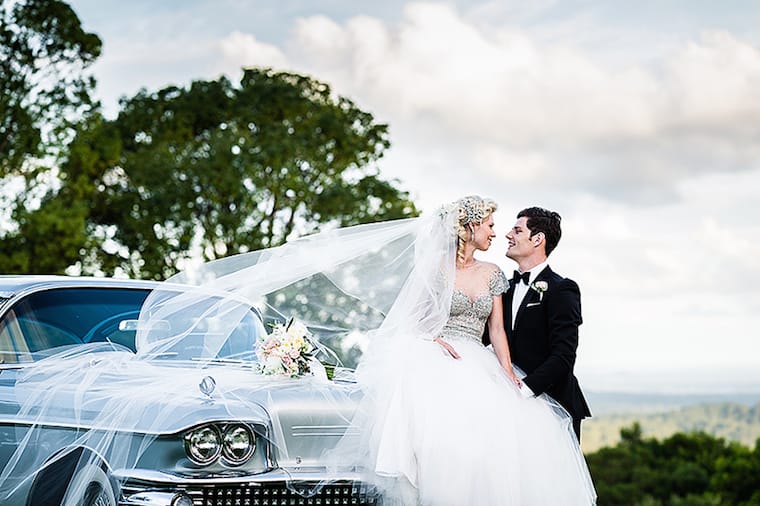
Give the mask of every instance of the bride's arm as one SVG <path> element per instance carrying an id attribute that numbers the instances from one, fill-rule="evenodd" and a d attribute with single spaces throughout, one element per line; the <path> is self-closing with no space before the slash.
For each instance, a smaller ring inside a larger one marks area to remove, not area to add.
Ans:
<path id="1" fill-rule="evenodd" d="M 503 321 L 502 298 L 500 294 L 493 297 L 493 306 L 487 322 L 490 339 L 495 353 L 502 367 L 519 387 L 520 381 L 514 373 L 511 361 L 510 353 Z"/>

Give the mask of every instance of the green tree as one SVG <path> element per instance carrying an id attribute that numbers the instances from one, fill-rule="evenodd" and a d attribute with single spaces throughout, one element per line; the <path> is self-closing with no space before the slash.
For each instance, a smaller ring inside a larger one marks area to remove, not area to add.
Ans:
<path id="1" fill-rule="evenodd" d="M 621 430 L 622 441 L 614 447 L 603 448 L 586 457 L 596 485 L 600 504 L 610 505 L 671 506 L 756 506 L 760 503 L 760 440 L 753 451 L 735 442 L 728 443 L 723 439 L 704 433 L 676 434 L 662 441 L 643 437 L 639 424 Z"/>
<path id="2" fill-rule="evenodd" d="M 715 471 L 712 477 L 712 488 L 724 498 L 728 504 L 756 504 L 756 500 L 760 497 L 757 493 L 760 489 L 760 463 L 755 452 L 737 443 L 732 443 L 727 446 L 727 451 L 715 461 Z"/>
<path id="3" fill-rule="evenodd" d="M 111 122 L 95 116 L 81 128 L 62 167 L 64 197 L 85 199 L 88 206 L 87 237 L 81 267 L 84 272 L 125 273 L 133 277 L 162 279 L 176 272 L 183 259 L 201 255 L 206 260 L 283 243 L 286 239 L 318 231 L 322 226 L 347 225 L 412 216 L 418 212 L 406 193 L 380 176 L 375 164 L 389 145 L 387 127 L 344 97 L 335 97 L 328 85 L 306 76 L 263 69 L 246 69 L 238 85 L 224 78 L 212 81 L 195 81 L 187 88 L 169 87 L 154 93 L 143 91 L 131 98 L 122 100 L 119 116 Z"/>
<path id="4" fill-rule="evenodd" d="M 79 18 L 66 3 L 56 0 L 22 0 L 18 1 L 3 1 L 0 7 L 0 211 L 0 272 L 58 272 L 77 260 L 86 237 L 85 227 L 87 210 L 85 202 L 59 198 L 55 190 L 58 178 L 51 170 L 65 145 L 72 138 L 75 124 L 95 105 L 90 95 L 95 83 L 87 69 L 100 54 L 101 42 L 97 36 L 83 30 Z M 21 188 L 16 192 L 10 192 L 9 187 Z"/>
<path id="5" fill-rule="evenodd" d="M 84 31 L 76 14 L 66 3 L 58 0 L 22 0 L 17 2 L 4 0 L 0 9 L 0 178 L 25 172 L 28 168 L 25 163 L 32 158 L 54 153 L 71 132 L 72 122 L 92 106 L 91 92 L 94 86 L 94 79 L 85 71 L 100 54 L 101 42 L 97 35 Z"/>

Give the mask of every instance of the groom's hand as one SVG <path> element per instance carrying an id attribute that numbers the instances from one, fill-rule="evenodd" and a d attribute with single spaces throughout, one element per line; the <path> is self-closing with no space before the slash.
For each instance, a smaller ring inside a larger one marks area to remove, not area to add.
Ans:
<path id="1" fill-rule="evenodd" d="M 433 340 L 440 345 L 449 355 L 455 359 L 460 359 L 460 356 L 453 347 L 449 343 L 438 337 Z"/>

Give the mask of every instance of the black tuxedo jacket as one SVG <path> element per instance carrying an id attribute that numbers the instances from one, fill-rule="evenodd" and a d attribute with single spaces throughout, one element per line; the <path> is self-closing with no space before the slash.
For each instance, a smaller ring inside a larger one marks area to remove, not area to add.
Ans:
<path id="1" fill-rule="evenodd" d="M 537 395 L 546 393 L 556 400 L 577 420 L 590 416 L 590 411 L 573 371 L 578 343 L 578 327 L 582 324 L 580 293 L 578 285 L 573 281 L 558 275 L 547 266 L 536 278 L 533 284 L 543 281 L 548 285 L 542 296 L 536 289 L 529 289 L 519 308 L 512 329 L 512 302 L 514 287 L 510 286 L 503 296 L 504 325 L 506 329 L 512 362 L 528 375 L 522 380 Z M 483 339 L 486 345 L 490 343 L 487 332 Z"/>

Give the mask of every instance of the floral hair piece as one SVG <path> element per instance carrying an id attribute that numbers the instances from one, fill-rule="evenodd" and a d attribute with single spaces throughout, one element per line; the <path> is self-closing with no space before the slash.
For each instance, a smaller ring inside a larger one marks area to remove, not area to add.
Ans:
<path id="1" fill-rule="evenodd" d="M 457 261 L 464 261 L 464 251 L 465 243 L 474 239 L 474 233 L 473 224 L 480 224 L 492 213 L 496 210 L 498 206 L 494 200 L 475 195 L 471 195 L 442 206 L 438 209 L 438 214 L 440 218 L 448 223 L 448 220 L 452 220 L 453 230 L 456 240 L 456 250 Z"/>
<path id="2" fill-rule="evenodd" d="M 467 196 L 460 199 L 456 202 L 459 215 L 459 222 L 464 226 L 474 223 L 481 223 L 496 207 L 492 201 L 476 196 Z"/>
<path id="3" fill-rule="evenodd" d="M 454 213 L 460 225 L 465 226 L 474 223 L 480 223 L 491 213 L 496 210 L 496 204 L 492 200 L 473 195 L 464 197 L 448 204 L 443 205 L 437 210 L 439 217 L 444 218 Z"/>

